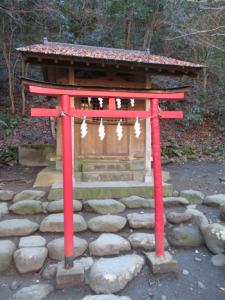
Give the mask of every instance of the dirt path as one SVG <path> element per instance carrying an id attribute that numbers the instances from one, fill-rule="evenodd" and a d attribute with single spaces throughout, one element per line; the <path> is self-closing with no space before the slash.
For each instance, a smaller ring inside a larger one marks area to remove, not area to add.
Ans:
<path id="1" fill-rule="evenodd" d="M 178 300 L 209 299 L 225 300 L 225 292 L 219 289 L 220 287 L 225 288 L 225 268 L 212 266 L 211 260 L 212 254 L 206 247 L 202 246 L 201 248 L 189 250 L 176 249 L 176 252 L 172 254 L 177 261 L 178 265 L 178 272 L 174 273 L 154 276 L 150 273 L 149 267 L 145 264 L 140 274 L 121 291 L 116 294 L 129 296 L 132 300 L 147 299 L 161 299 L 165 295 L 167 300 L 180 299 Z M 219 179 L 219 177 L 225 177 L 225 163 L 213 162 L 206 162 L 202 163 L 190 162 L 182 165 L 174 164 L 168 165 L 162 168 L 169 171 L 171 175 L 174 188 L 179 191 L 186 189 L 200 190 L 207 195 L 215 193 L 221 193 L 225 194 L 225 185 Z M 0 186 L 0 188 L 12 190 L 17 193 L 25 189 L 31 189 L 37 173 L 42 168 L 27 168 L 20 166 L 13 167 L 4 167 L 0 169 L 0 180 L 4 178 L 24 178 L 28 181 L 24 183 L 8 183 Z M 13 281 L 21 283 L 20 288 L 28 286 L 35 283 L 45 283 L 39 274 L 31 274 L 21 275 L 16 272 L 14 265 L 8 270 L 0 276 L 0 283 L 1 289 L 0 300 L 10 299 L 15 292 L 10 290 L 10 286 Z M 49 299 L 54 300 L 82 300 L 86 295 L 93 294 L 88 285 L 79 290 L 56 291 Z M 205 213 L 206 217 L 211 219 L 214 223 L 220 221 L 218 208 L 212 208 L 201 205 L 197 205 L 197 209 Z M 21 216 L 11 213 L 3 216 L 1 220 L 26 218 L 35 222 L 40 223 L 46 215 L 42 214 L 31 216 Z M 88 230 L 84 232 L 76 234 L 77 236 L 86 239 L 89 243 L 99 237 L 100 233 L 94 233 Z M 143 232 L 154 233 L 153 230 L 134 230 L 131 232 L 128 224 L 123 231 L 117 234 L 127 238 L 133 233 L 138 232 Z M 61 233 L 42 233 L 41 235 L 49 242 L 64 235 Z M 131 212 L 155 212 L 151 209 L 145 209 L 128 209 L 119 215 L 124 216 Z M 181 212 L 185 211 L 185 207 L 177 207 L 175 208 L 165 208 L 165 213 L 172 211 Z M 82 215 L 86 221 L 97 215 L 83 210 Z M 38 188 L 35 190 L 44 190 L 47 195 L 41 201 L 47 201 L 47 196 L 50 188 Z M 8 238 L 18 245 L 20 238 Z M 197 286 L 199 282 L 203 283 L 207 289 L 201 289 Z M 135 253 L 142 255 L 141 251 L 130 250 L 128 254 Z M 189 275 L 182 275 L 183 270 L 189 271 Z M 195 261 L 195 257 L 201 258 L 201 262 Z M 169 246 L 170 252 L 174 250 Z M 165 231 L 169 230 L 167 225 Z M 195 253 L 196 249 L 200 253 Z M 50 281 L 53 285 L 55 281 Z M 49 258 L 48 262 L 53 261 Z M 36 232 L 35 235 L 41 234 Z"/>

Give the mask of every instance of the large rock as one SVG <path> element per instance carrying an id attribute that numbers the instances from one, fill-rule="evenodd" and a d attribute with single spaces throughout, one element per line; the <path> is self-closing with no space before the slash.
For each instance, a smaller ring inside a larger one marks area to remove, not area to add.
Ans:
<path id="1" fill-rule="evenodd" d="M 106 234 L 99 235 L 101 236 L 96 240 L 90 243 L 89 246 L 90 255 L 101 256 L 108 255 L 119 254 L 120 251 L 130 250 L 131 248 L 129 241 L 117 235 L 108 233 L 104 233 Z"/>
<path id="2" fill-rule="evenodd" d="M 53 259 L 60 261 L 63 261 L 64 259 L 64 237 L 62 238 L 56 239 L 48 243 L 47 247 L 49 251 L 49 256 Z M 88 245 L 87 241 L 74 236 L 73 238 L 74 242 L 74 259 L 79 256 L 80 256 L 84 253 L 88 246 Z"/>
<path id="3" fill-rule="evenodd" d="M 0 222 L 0 237 L 20 236 L 26 236 L 31 234 L 39 229 L 39 225 L 38 224 L 28 220 L 29 219 L 14 219 L 10 220 L 7 220 Z"/>
<path id="4" fill-rule="evenodd" d="M 123 229 L 125 226 L 127 222 L 127 219 L 123 217 L 119 216 L 108 215 L 106 216 L 101 216 L 93 218 L 88 221 L 88 228 L 93 231 L 96 232 L 117 232 Z"/>
<path id="5" fill-rule="evenodd" d="M 0 240 L 0 273 L 4 272 L 5 270 L 9 268 L 12 263 L 12 260 L 13 254 L 16 250 L 16 246 L 12 241 L 8 240 Z"/>
<path id="6" fill-rule="evenodd" d="M 204 204 L 208 206 L 217 207 L 218 207 L 222 204 L 225 204 L 225 195 L 221 194 L 216 194 L 214 195 L 206 196 L 205 201 L 204 199 Z"/>
<path id="7" fill-rule="evenodd" d="M 16 195 L 15 196 L 13 199 L 13 203 L 15 203 L 19 201 L 28 200 L 37 200 L 45 196 L 45 192 L 43 191 L 29 190 L 25 190 Z"/>
<path id="8" fill-rule="evenodd" d="M 40 226 L 40 231 L 43 232 L 64 232 L 64 217 L 63 213 L 57 213 L 59 214 L 54 214 L 50 215 L 43 220 Z M 83 231 L 87 229 L 87 225 L 83 217 L 77 214 L 73 214 L 73 231 L 75 232 L 79 232 Z"/>
<path id="9" fill-rule="evenodd" d="M 57 276 L 56 275 L 58 268 L 58 264 L 50 264 L 52 265 L 48 265 L 43 271 L 42 275 L 43 279 L 48 280 L 53 279 Z"/>
<path id="10" fill-rule="evenodd" d="M 183 190 L 182 192 L 181 190 L 180 196 L 185 198 L 188 199 L 189 202 L 193 204 L 202 204 L 205 197 L 205 196 L 202 192 L 198 191 L 190 190 Z"/>
<path id="11" fill-rule="evenodd" d="M 7 190 L 0 190 L 0 201 L 11 201 L 13 198 L 15 193 L 13 191 Z"/>
<path id="12" fill-rule="evenodd" d="M 30 272 L 36 272 L 40 270 L 43 266 L 45 260 L 48 254 L 48 252 L 47 248 L 41 247 L 35 247 L 31 248 L 23 248 L 19 249 L 14 252 L 14 259 L 15 265 L 18 271 L 22 274 L 24 274 Z"/>
<path id="13" fill-rule="evenodd" d="M 147 251 L 156 249 L 155 248 L 155 236 L 154 234 L 140 233 L 134 233 L 136 234 L 132 234 L 129 238 L 129 240 L 132 246 L 132 248 L 136 249 L 140 248 L 145 250 Z M 166 239 L 164 237 L 164 247 L 165 249 L 168 245 L 168 243 Z"/>
<path id="14" fill-rule="evenodd" d="M 48 212 L 55 213 L 59 213 L 64 211 L 63 199 L 55 201 L 54 201 L 48 204 L 47 209 Z M 77 200 L 73 200 L 73 210 L 74 212 L 79 211 L 81 211 L 82 207 L 82 204 Z"/>
<path id="15" fill-rule="evenodd" d="M 186 222 L 192 219 L 192 217 L 189 213 L 185 212 L 183 213 L 169 212 L 166 217 L 169 222 L 173 224 L 177 224 L 181 223 Z"/>
<path id="16" fill-rule="evenodd" d="M 125 287 L 129 281 L 130 281 L 139 273 L 141 269 L 144 264 L 144 259 L 137 255 L 128 255 L 119 257 L 111 258 L 102 258 L 95 262 L 90 271 L 90 276 L 89 278 L 91 287 L 97 294 L 102 293 L 108 294 L 115 293 L 119 291 Z"/>
<path id="17" fill-rule="evenodd" d="M 20 239 L 19 246 L 17 247 L 22 248 L 39 247 L 45 247 L 46 243 L 46 242 L 45 238 L 44 238 L 40 236 L 30 236 L 28 237 L 23 237 Z"/>
<path id="18" fill-rule="evenodd" d="M 12 299 L 15 300 L 46 300 L 54 291 L 54 287 L 48 284 L 36 284 L 28 287 L 23 288 L 13 295 Z"/>
<path id="19" fill-rule="evenodd" d="M 110 214 L 116 214 L 122 212 L 126 209 L 125 205 L 121 203 L 118 201 L 111 199 L 107 199 L 105 200 L 88 200 L 83 203 L 84 209 L 91 212 L 95 212 L 99 214 L 106 215 L 109 213 Z"/>
<path id="20" fill-rule="evenodd" d="M 224 222 L 225 220 L 225 204 L 221 204 L 219 209 L 221 218 Z"/>
<path id="21" fill-rule="evenodd" d="M 81 258 L 76 260 L 76 262 L 81 262 L 83 264 L 84 270 L 88 270 L 94 263 L 94 261 L 92 257 L 83 257 Z"/>
<path id="22" fill-rule="evenodd" d="M 10 206 L 9 210 L 14 212 L 15 214 L 24 215 L 29 215 L 33 214 L 42 213 L 42 203 L 41 201 L 31 200 L 23 200 L 15 203 L 11 206 Z"/>
<path id="23" fill-rule="evenodd" d="M 163 199 L 163 203 L 164 207 L 168 207 L 179 206 L 184 206 L 189 204 L 189 202 L 186 198 L 182 197 L 166 197 L 164 198 Z"/>
<path id="24" fill-rule="evenodd" d="M 225 226 L 220 225 L 220 224 L 215 223 L 213 224 L 203 225 L 200 227 L 205 240 L 206 244 L 208 248 L 212 253 L 217 254 L 224 253 L 225 251 Z"/>
<path id="25" fill-rule="evenodd" d="M 208 224 L 208 220 L 203 213 L 199 211 L 196 209 L 188 208 L 185 213 L 186 213 L 190 214 L 192 218 L 198 226 L 204 225 Z"/>
<path id="26" fill-rule="evenodd" d="M 131 228 L 154 228 L 155 226 L 155 215 L 154 213 L 146 214 L 131 213 L 127 215 L 128 222 Z M 166 218 L 164 214 L 164 226 L 166 223 Z"/>
<path id="27" fill-rule="evenodd" d="M 225 265 L 225 254 L 216 254 L 218 255 L 214 255 L 211 259 L 212 264 L 213 262 L 213 265 L 218 266 L 224 267 Z"/>
<path id="28" fill-rule="evenodd" d="M 110 294 L 112 295 L 101 295 L 87 296 L 81 300 L 130 300 L 132 299 L 126 296 L 118 296 L 114 295 Z"/>
<path id="29" fill-rule="evenodd" d="M 0 203 L 0 214 L 6 214 L 8 211 L 8 207 L 7 203 L 3 202 L 4 203 Z"/>
<path id="30" fill-rule="evenodd" d="M 200 230 L 196 227 L 184 226 L 180 227 L 175 227 L 171 228 L 167 234 L 168 241 L 170 245 L 174 247 L 187 249 L 196 248 L 202 245 L 203 241 Z"/>
<path id="31" fill-rule="evenodd" d="M 154 199 L 147 199 L 137 196 L 132 196 L 128 197 L 122 198 L 119 200 L 128 208 L 155 208 Z"/>

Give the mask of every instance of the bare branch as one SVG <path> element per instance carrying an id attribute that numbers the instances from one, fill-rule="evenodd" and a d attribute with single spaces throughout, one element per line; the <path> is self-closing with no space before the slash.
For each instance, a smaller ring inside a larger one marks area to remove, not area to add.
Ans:
<path id="1" fill-rule="evenodd" d="M 167 40 L 173 40 L 184 37 L 192 35 L 200 34 L 205 33 L 211 32 L 217 30 L 221 28 L 225 28 L 225 26 L 220 26 L 218 27 L 210 30 L 196 31 L 192 33 L 185 34 L 174 38 L 167 38 Z"/>

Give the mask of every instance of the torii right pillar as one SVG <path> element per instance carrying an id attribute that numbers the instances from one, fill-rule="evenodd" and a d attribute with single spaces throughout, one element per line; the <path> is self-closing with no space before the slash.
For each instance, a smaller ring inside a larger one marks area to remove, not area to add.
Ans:
<path id="1" fill-rule="evenodd" d="M 173 272 L 177 271 L 177 262 L 168 251 L 164 251 L 164 225 L 163 202 L 163 192 L 162 181 L 161 158 L 160 136 L 159 117 L 159 112 L 158 99 L 151 99 L 151 116 L 158 116 L 152 118 L 151 121 L 152 144 L 153 154 L 153 163 L 154 185 L 155 214 L 155 252 L 150 252 L 145 254 L 150 265 L 151 269 L 153 273 L 162 273 Z"/>

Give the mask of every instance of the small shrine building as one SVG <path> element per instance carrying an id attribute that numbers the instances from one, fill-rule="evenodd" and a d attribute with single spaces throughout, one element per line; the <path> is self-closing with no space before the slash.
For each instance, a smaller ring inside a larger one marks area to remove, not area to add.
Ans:
<path id="1" fill-rule="evenodd" d="M 154 76 L 182 77 L 184 75 L 194 78 L 198 78 L 201 70 L 204 66 L 171 58 L 149 54 L 143 51 L 137 51 L 69 44 L 48 42 L 46 38 L 44 44 L 27 46 L 16 49 L 21 53 L 23 65 L 28 63 L 33 66 L 41 66 L 43 69 L 44 81 L 51 86 L 51 84 L 74 85 L 86 87 L 102 87 L 113 88 L 144 89 L 160 91 L 188 92 L 190 87 L 186 87 L 164 90 L 154 83 Z M 123 119 L 123 137 L 119 142 L 116 131 L 119 119 L 107 118 L 105 125 L 106 134 L 104 139 L 100 141 L 98 132 L 100 119 L 95 117 L 88 121 L 88 133 L 85 138 L 81 138 L 81 127 L 82 119 L 72 118 L 73 161 L 76 181 L 87 181 L 142 180 L 147 183 L 151 175 L 151 131 L 149 119 L 140 121 L 141 131 L 139 138 L 135 138 L 134 129 L 134 122 L 128 119 Z M 78 98 L 70 97 L 72 106 L 84 110 L 103 110 L 108 109 L 109 101 L 104 99 L 102 106 L 98 98 L 91 98 L 91 101 L 84 97 Z M 150 110 L 150 100 L 138 100 L 133 104 L 130 99 L 121 99 L 121 107 L 117 105 L 116 109 L 130 111 L 135 110 L 141 111 Z M 56 157 L 51 159 L 55 164 L 55 170 L 62 170 L 62 141 L 61 118 L 57 118 Z M 143 172 L 136 174 L 128 172 L 132 170 L 142 170 Z M 87 170 L 96 172 L 91 175 L 86 174 Z M 60 97 L 57 97 L 57 105 L 60 106 Z M 114 173 L 107 172 L 114 170 Z"/>

